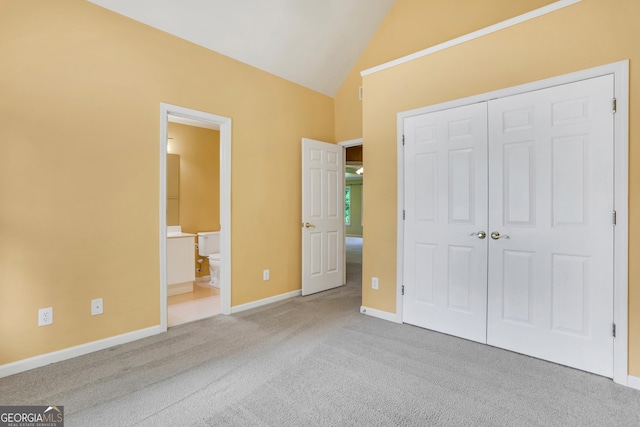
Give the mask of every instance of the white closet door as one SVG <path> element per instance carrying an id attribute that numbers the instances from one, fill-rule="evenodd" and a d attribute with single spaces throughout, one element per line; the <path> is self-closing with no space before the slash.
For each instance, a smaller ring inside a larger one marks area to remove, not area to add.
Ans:
<path id="1" fill-rule="evenodd" d="M 609 377 L 613 376 L 613 175 L 613 76 L 605 76 L 501 99 L 489 101 L 489 135 L 490 147 L 489 176 L 489 233 L 496 232 L 502 237 L 497 240 L 489 238 L 488 323 L 487 340 L 489 344 Z"/>
<path id="2" fill-rule="evenodd" d="M 405 201 L 404 264 L 405 294 L 403 300 L 403 322 L 481 342 L 486 342 L 487 239 L 471 233 L 487 232 L 487 103 L 481 103 L 404 119 L 405 143 L 404 157 L 405 177 Z"/>

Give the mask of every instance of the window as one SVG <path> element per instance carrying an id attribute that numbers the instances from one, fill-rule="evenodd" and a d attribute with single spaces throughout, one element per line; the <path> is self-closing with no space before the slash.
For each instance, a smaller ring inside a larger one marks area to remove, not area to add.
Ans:
<path id="1" fill-rule="evenodd" d="M 351 186 L 345 186 L 345 225 L 349 226 L 351 222 L 350 211 L 351 205 L 350 207 L 351 201 Z"/>

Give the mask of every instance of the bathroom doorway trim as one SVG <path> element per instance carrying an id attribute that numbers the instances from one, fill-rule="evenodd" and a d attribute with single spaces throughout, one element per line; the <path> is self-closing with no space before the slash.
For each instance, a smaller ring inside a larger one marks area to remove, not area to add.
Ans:
<path id="1" fill-rule="evenodd" d="M 220 233 L 221 255 L 220 312 L 227 315 L 231 313 L 231 118 L 226 117 L 161 102 L 160 107 L 160 216 L 160 310 L 161 329 L 167 331 L 167 250 L 166 241 L 167 235 L 166 212 L 166 186 L 167 166 L 166 162 L 168 134 L 168 115 L 175 116 L 187 119 L 219 125 L 220 131 L 220 216 L 221 228 Z"/>

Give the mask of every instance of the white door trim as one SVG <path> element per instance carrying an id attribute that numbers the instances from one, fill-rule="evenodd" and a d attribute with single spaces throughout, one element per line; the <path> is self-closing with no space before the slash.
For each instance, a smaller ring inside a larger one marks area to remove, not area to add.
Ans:
<path id="1" fill-rule="evenodd" d="M 617 223 L 614 233 L 614 319 L 617 337 L 614 341 L 614 372 L 613 379 L 616 383 L 627 386 L 629 381 L 628 369 L 628 194 L 629 120 L 629 60 L 614 63 L 508 88 L 399 113 L 397 117 L 397 166 L 398 170 L 397 181 L 397 265 L 396 316 L 402 320 L 402 304 L 404 225 L 402 220 L 404 204 L 404 178 L 403 147 L 404 119 L 413 116 L 514 95 L 596 77 L 613 74 L 615 82 L 614 92 L 617 102 L 617 111 L 614 117 L 615 175 L 614 194 L 614 204 L 617 215 Z"/>
<path id="2" fill-rule="evenodd" d="M 215 124 L 220 127 L 220 217 L 221 229 L 220 240 L 222 257 L 221 262 L 220 310 L 221 314 L 231 314 L 231 118 L 216 115 L 169 104 L 160 103 L 160 208 L 159 212 L 160 222 L 159 234 L 160 238 L 160 326 L 163 331 L 167 331 L 167 304 L 166 245 L 166 173 L 167 175 L 166 164 L 168 129 L 168 115 L 177 116 L 188 119 Z"/>

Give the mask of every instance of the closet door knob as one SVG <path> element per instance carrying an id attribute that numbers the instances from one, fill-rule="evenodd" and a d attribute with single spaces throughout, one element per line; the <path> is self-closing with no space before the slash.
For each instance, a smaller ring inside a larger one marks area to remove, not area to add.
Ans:
<path id="1" fill-rule="evenodd" d="M 496 231 L 495 231 L 491 233 L 491 238 L 495 240 L 497 240 L 501 238 L 505 239 L 509 239 L 509 236 L 507 235 L 500 235 L 500 233 Z"/>
<path id="2" fill-rule="evenodd" d="M 485 239 L 486 235 L 486 232 L 482 231 L 477 231 L 479 232 L 473 232 L 468 234 L 468 236 L 474 236 L 480 239 Z"/>

